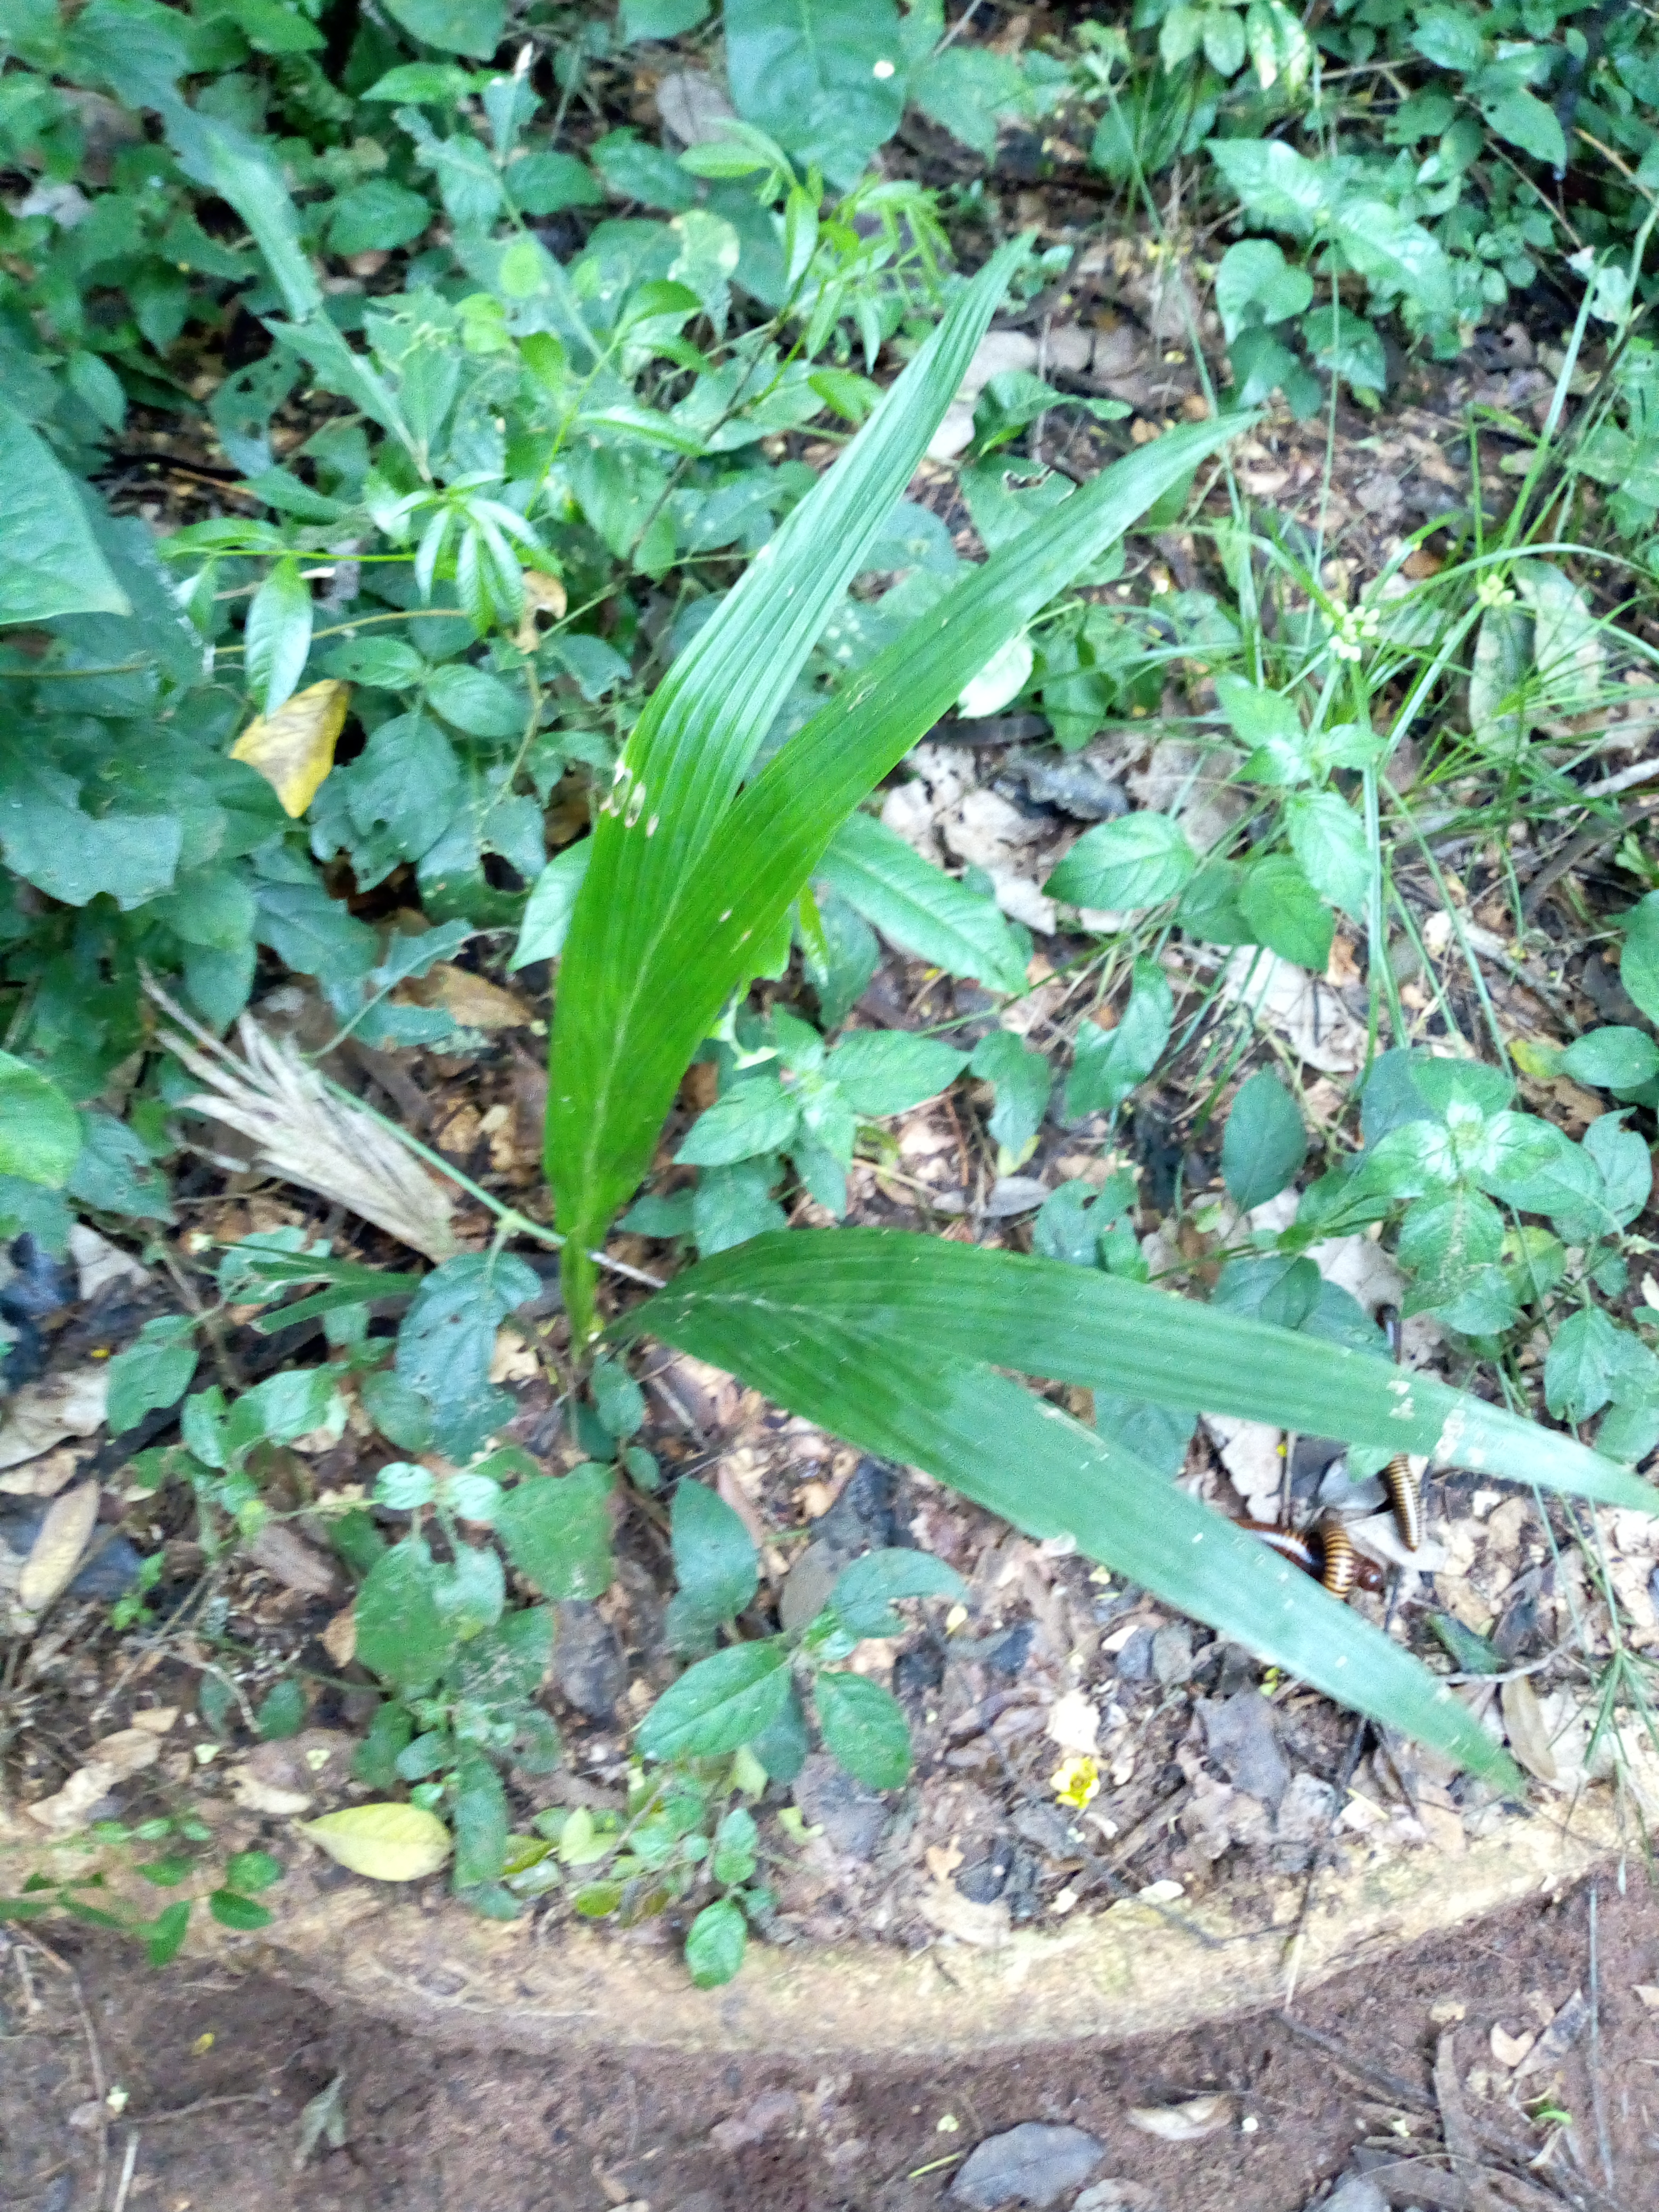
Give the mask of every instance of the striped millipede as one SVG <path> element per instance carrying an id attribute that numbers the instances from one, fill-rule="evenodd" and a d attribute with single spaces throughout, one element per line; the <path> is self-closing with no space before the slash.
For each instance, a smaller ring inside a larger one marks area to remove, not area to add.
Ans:
<path id="1" fill-rule="evenodd" d="M 1381 1478 L 1389 1498 L 1401 1544 L 1413 1552 L 1420 1548 L 1424 1534 L 1421 1485 L 1411 1468 L 1407 1455 L 1400 1454 L 1389 1462 Z M 1398 1308 L 1382 1308 L 1381 1316 L 1394 1360 L 1399 1364 L 1402 1357 L 1401 1318 Z"/>
<path id="2" fill-rule="evenodd" d="M 1381 1480 L 1388 1494 L 1399 1536 L 1407 1548 L 1414 1552 L 1419 1548 L 1423 1539 L 1422 1498 L 1419 1482 L 1411 1468 L 1407 1456 L 1402 1453 L 1391 1461 L 1383 1471 Z"/>
<path id="3" fill-rule="evenodd" d="M 1301 1534 L 1272 1523 L 1244 1519 L 1237 1524 L 1317 1580 L 1332 1595 L 1346 1599 L 1356 1587 L 1379 1591 L 1383 1586 L 1383 1572 L 1376 1562 L 1358 1553 L 1340 1522 L 1327 1521 Z"/>

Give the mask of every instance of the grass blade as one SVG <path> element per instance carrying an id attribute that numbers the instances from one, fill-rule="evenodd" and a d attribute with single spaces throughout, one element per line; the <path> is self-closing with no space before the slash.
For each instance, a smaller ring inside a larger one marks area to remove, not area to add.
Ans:
<path id="1" fill-rule="evenodd" d="M 889 1230 L 848 1229 L 764 1236 L 698 1263 L 642 1309 L 643 1326 L 672 1338 L 671 1316 L 716 1305 L 784 1336 L 855 1322 L 931 1356 L 973 1359 L 1187 1410 L 1234 1414 L 1345 1440 L 1425 1455 L 1435 1462 L 1635 1510 L 1659 1510 L 1659 1489 L 1570 1438 L 1384 1360 L 1079 1267 Z"/>
<path id="2" fill-rule="evenodd" d="M 1444 1684 L 1370 1623 L 1244 1532 L 1015 1382 L 896 1334 L 885 1316 L 865 1322 L 812 1312 L 810 1328 L 769 1301 L 683 1293 L 680 1282 L 629 1319 L 679 1348 L 730 1370 L 778 1402 L 868 1450 L 921 1468 L 1036 1538 L 1069 1534 L 1085 1553 L 1346 1705 L 1407 1733 L 1460 1764 L 1520 1791 L 1517 1771 Z"/>

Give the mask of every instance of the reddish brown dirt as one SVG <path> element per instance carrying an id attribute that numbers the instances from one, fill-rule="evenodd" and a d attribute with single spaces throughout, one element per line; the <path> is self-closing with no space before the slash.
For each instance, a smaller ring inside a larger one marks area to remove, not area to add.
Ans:
<path id="1" fill-rule="evenodd" d="M 124 1949 L 53 1928 L 51 1956 L 19 1937 L 0 1962 L 0 2202 L 11 2212 L 100 2212 L 94 2063 L 128 2100 L 106 2130 L 104 2208 L 118 2202 L 131 2137 L 137 2145 L 123 2212 L 919 2212 L 942 2203 L 957 2165 L 978 2140 L 1029 2118 L 1085 2126 L 1107 2147 L 1097 2172 L 1139 2182 L 1161 2212 L 1302 2212 L 1378 2128 L 1377 2096 L 1271 2014 L 1170 2038 L 1056 2047 L 942 2067 L 880 2058 L 835 2074 L 789 2060 L 577 2053 L 559 2067 L 511 2051 L 447 2052 L 270 1980 L 187 1965 L 153 1974 Z M 1368 2069 L 1407 2083 L 1426 2104 L 1447 2000 L 1460 2000 L 1459 2071 L 1492 2069 L 1492 2027 L 1518 2035 L 1590 1984 L 1588 1888 L 1532 1904 L 1304 1996 L 1294 2016 Z M 1659 1981 L 1659 1898 L 1633 1866 L 1623 1898 L 1612 1869 L 1598 1881 L 1599 2048 L 1585 2033 L 1561 2066 L 1553 2100 L 1573 2120 L 1554 2157 L 1569 2201 L 1609 2212 L 1574 2181 L 1573 2154 L 1603 2190 L 1594 2083 L 1598 2080 L 1618 2206 L 1644 2212 L 1659 2200 L 1659 2017 L 1635 1991 Z M 1135 2130 L 1125 2112 L 1220 2089 L 1238 2099 L 1232 2124 L 1199 2143 L 1170 2145 Z M 302 2106 L 340 2075 L 349 2139 L 294 2172 Z M 1474 2098 L 1474 2117 L 1542 2145 L 1506 2100 Z M 761 2141 L 732 2142 L 769 2112 Z M 1435 2203 L 1432 2190 L 1399 2194 L 1393 2202 Z"/>

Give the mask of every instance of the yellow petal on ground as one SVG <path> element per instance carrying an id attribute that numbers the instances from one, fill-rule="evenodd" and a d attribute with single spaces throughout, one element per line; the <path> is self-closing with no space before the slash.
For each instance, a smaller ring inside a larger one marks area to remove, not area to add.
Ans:
<path id="1" fill-rule="evenodd" d="M 368 1879 L 392 1882 L 416 1880 L 437 1871 L 450 1856 L 450 1833 L 434 1813 L 404 1802 L 385 1802 L 352 1807 L 300 1825 L 302 1832 L 337 1863 Z"/>
<path id="2" fill-rule="evenodd" d="M 336 745 L 351 696 L 349 684 L 328 679 L 294 694 L 273 715 L 255 718 L 230 749 L 230 757 L 251 765 L 272 786 L 288 815 L 301 817 L 332 767 Z"/>

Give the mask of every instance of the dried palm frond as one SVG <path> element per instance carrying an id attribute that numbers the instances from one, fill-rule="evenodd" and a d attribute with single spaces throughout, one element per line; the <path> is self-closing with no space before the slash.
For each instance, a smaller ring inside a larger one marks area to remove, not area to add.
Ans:
<path id="1" fill-rule="evenodd" d="M 166 1034 L 161 1040 L 209 1090 L 181 1102 L 184 1107 L 239 1131 L 256 1145 L 259 1166 L 344 1207 L 438 1262 L 461 1249 L 452 1225 L 453 1197 L 379 1117 L 337 1094 L 290 1042 L 277 1041 L 246 1014 L 237 1024 L 240 1058 L 147 979 L 150 996 L 190 1036 Z"/>

